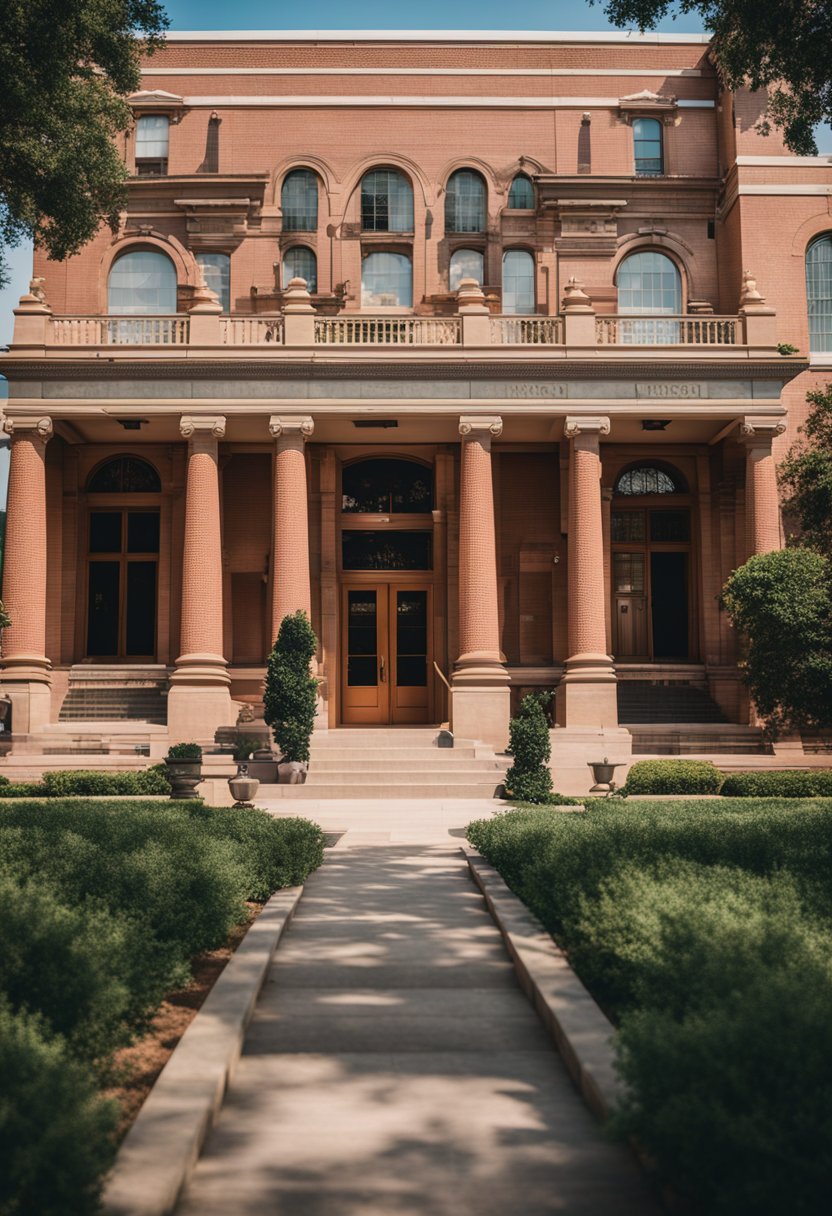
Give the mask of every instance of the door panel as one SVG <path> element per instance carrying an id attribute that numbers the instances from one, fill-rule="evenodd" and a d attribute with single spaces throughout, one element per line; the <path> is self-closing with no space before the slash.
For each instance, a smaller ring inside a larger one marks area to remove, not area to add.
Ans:
<path id="1" fill-rule="evenodd" d="M 394 652 L 391 671 L 392 722 L 397 723 L 416 723 L 429 721 L 430 686 L 429 679 L 430 637 L 429 592 L 427 588 L 413 589 L 391 588 L 391 637 L 394 641 Z"/>
<path id="2" fill-rule="evenodd" d="M 653 644 L 654 658 L 687 659 L 689 654 L 689 643 L 687 553 L 669 551 L 651 553 L 651 601 Z"/>
<path id="3" fill-rule="evenodd" d="M 615 627 L 614 647 L 616 658 L 621 659 L 648 656 L 647 620 L 644 569 L 644 555 L 640 552 L 616 552 L 613 556 Z"/>
<path id="4" fill-rule="evenodd" d="M 119 561 L 95 561 L 89 563 L 87 653 L 90 657 L 116 657 L 119 652 L 120 590 L 120 573 L 121 565 Z"/>
<path id="5" fill-rule="evenodd" d="M 342 595 L 342 720 L 344 724 L 371 725 L 422 723 L 431 721 L 432 649 L 430 587 L 407 587 L 382 584 L 371 587 L 344 588 Z"/>

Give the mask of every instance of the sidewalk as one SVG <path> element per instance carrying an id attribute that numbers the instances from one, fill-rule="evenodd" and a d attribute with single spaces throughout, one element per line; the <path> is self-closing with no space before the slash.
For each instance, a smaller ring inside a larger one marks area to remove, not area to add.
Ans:
<path id="1" fill-rule="evenodd" d="M 232 1087 L 179 1209 L 180 1216 L 502 1216 L 562 1213 L 572 1216 L 633 1216 L 656 1211 L 626 1150 L 608 1143 L 581 1102 L 531 1007 L 517 985 L 502 942 L 453 844 L 401 845 L 359 843 L 362 825 L 356 824 L 310 880 L 255 1012 Z"/>

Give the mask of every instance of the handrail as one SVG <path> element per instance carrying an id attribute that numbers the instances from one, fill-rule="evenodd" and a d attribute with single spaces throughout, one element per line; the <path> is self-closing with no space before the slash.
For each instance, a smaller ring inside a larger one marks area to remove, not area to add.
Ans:
<path id="1" fill-rule="evenodd" d="M 452 691 L 449 683 L 447 679 L 434 659 L 433 665 L 436 672 L 448 690 L 449 694 Z"/>

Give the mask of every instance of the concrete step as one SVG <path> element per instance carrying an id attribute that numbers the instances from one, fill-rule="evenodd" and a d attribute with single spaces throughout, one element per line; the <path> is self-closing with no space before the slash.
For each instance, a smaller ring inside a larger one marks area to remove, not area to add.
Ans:
<path id="1" fill-rule="evenodd" d="M 438 728 L 374 728 L 340 728 L 330 731 L 320 731 L 313 735 L 312 746 L 360 747 L 372 750 L 380 747 L 395 746 L 418 747 L 424 749 L 432 749 L 436 747 Z"/>
<path id="2" fill-rule="evenodd" d="M 503 775 L 499 770 L 493 770 L 489 773 L 478 769 L 427 770 L 423 769 L 405 770 L 394 768 L 389 770 L 371 771 L 356 771 L 346 774 L 340 771 L 322 773 L 315 769 L 310 769 L 306 784 L 317 786 L 337 785 L 343 787 L 349 784 L 374 785 L 388 785 L 392 782 L 398 785 L 420 785 L 482 783 L 490 781 L 495 785 L 502 781 Z"/>
<path id="3" fill-rule="evenodd" d="M 366 758 L 383 758 L 402 763 L 414 762 L 418 764 L 438 762 L 443 763 L 442 757 L 461 758 L 471 761 L 479 758 L 477 749 L 473 746 L 469 746 L 451 749 L 400 747 L 391 747 L 385 746 L 372 749 L 345 747 L 317 747 L 313 742 L 310 749 L 311 758 L 316 762 L 321 761 L 346 762 L 355 760 L 360 762 Z M 479 749 L 480 757 L 483 749 Z"/>
<path id="4" fill-rule="evenodd" d="M 371 799 L 388 799 L 392 801 L 448 798 L 494 799 L 498 789 L 498 782 L 471 782 L 467 784 L 451 784 L 447 782 L 432 784 L 400 784 L 389 781 L 385 784 L 347 783 L 339 780 L 336 784 L 272 785 L 261 785 L 256 798 L 256 804 L 272 799 L 288 800 Z"/>
<path id="5" fill-rule="evenodd" d="M 438 772 L 465 770 L 471 772 L 478 771 L 487 773 L 503 771 L 504 766 L 499 766 L 495 760 L 477 759 L 469 756 L 453 757 L 432 763 L 428 766 L 420 764 L 414 757 L 406 760 L 381 754 L 365 758 L 332 759 L 312 753 L 310 768 L 316 773 L 347 773 L 378 771 L 391 772 L 412 771 L 422 773 L 427 767 Z"/>

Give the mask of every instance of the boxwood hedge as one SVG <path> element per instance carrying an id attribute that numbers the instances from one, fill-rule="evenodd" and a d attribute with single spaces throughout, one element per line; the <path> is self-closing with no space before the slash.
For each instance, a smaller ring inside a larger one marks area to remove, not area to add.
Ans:
<path id="1" fill-rule="evenodd" d="M 623 793 L 628 794 L 669 794 L 682 795 L 715 794 L 719 792 L 724 775 L 709 761 L 699 761 L 678 759 L 638 761 L 630 767 Z"/>

